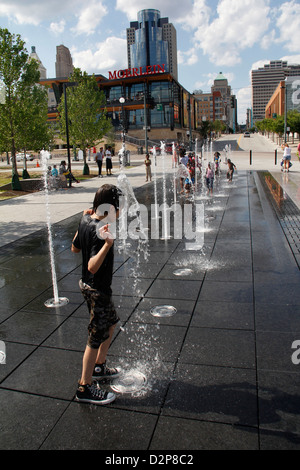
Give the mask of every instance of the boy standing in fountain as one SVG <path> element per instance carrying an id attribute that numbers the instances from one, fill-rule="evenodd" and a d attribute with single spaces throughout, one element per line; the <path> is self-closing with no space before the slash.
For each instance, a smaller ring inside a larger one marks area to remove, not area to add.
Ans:
<path id="1" fill-rule="evenodd" d="M 82 252 L 82 278 L 79 283 L 80 288 L 87 303 L 90 315 L 90 322 L 88 328 L 88 340 L 83 358 L 82 371 L 76 394 L 76 400 L 96 404 L 106 404 L 112 402 L 115 398 L 115 394 L 100 389 L 95 380 L 118 377 L 118 370 L 106 367 L 106 357 L 111 341 L 114 329 L 119 320 L 112 301 L 112 292 L 111 287 L 114 255 L 113 248 L 114 240 L 109 228 L 110 223 L 114 223 L 119 214 L 119 203 L 120 191 L 115 185 L 105 184 L 99 188 L 94 197 L 93 209 L 84 211 L 78 230 L 73 240 L 71 250 L 76 253 Z"/>

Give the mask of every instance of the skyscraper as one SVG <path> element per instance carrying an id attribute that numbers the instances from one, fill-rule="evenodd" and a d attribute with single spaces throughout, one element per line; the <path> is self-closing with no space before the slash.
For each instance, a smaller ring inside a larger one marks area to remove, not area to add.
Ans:
<path id="1" fill-rule="evenodd" d="M 56 55 L 56 61 L 55 65 L 56 69 L 56 78 L 63 77 L 69 77 L 71 73 L 72 75 L 73 69 L 73 64 L 71 55 L 69 49 L 63 45 L 60 45 L 56 47 L 57 52 Z"/>
<path id="2" fill-rule="evenodd" d="M 141 67 L 145 73 L 146 67 L 158 64 L 165 64 L 165 71 L 170 72 L 176 80 L 178 76 L 177 57 L 177 47 L 176 30 L 173 25 L 169 23 L 168 18 L 160 18 L 160 11 L 152 9 L 138 11 L 138 21 L 130 23 L 130 28 L 127 28 L 127 42 L 128 68 Z"/>
<path id="3" fill-rule="evenodd" d="M 277 60 L 264 65 L 265 66 L 256 70 L 252 70 L 252 99 L 253 121 L 262 120 L 265 118 L 265 109 L 268 103 L 279 83 L 289 76 L 293 76 L 300 75 L 300 65 L 288 65 L 287 61 Z"/>
<path id="4" fill-rule="evenodd" d="M 47 73 L 46 69 L 39 58 L 36 52 L 36 50 L 35 46 L 33 46 L 31 47 L 31 51 L 30 58 L 31 58 L 35 59 L 38 63 L 39 65 L 40 79 L 44 79 L 47 78 Z"/>

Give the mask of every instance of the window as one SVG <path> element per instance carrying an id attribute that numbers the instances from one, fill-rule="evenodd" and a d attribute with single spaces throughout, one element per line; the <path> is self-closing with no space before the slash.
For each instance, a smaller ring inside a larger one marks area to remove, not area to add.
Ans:
<path id="1" fill-rule="evenodd" d="M 123 96 L 123 91 L 121 86 L 118 86 L 110 88 L 108 95 L 108 100 L 112 101 L 119 100 L 120 97 Z"/>
<path id="2" fill-rule="evenodd" d="M 165 82 L 154 82 L 156 83 L 151 83 L 151 85 L 150 92 L 156 103 L 160 103 L 164 101 L 170 101 L 169 83 Z"/>

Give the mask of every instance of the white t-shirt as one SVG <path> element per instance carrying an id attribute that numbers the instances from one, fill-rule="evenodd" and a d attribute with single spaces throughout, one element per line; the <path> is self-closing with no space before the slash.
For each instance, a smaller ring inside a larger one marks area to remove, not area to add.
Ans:
<path id="1" fill-rule="evenodd" d="M 106 150 L 105 154 L 106 158 L 112 159 L 111 158 L 111 152 L 108 150 Z"/>

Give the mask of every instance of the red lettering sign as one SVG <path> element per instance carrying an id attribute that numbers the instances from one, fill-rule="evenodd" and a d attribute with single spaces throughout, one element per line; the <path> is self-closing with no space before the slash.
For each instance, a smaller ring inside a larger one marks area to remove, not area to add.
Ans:
<path id="1" fill-rule="evenodd" d="M 109 71 L 108 74 L 109 72 L 109 80 L 116 79 L 117 78 L 116 75 L 116 71 L 113 72 L 113 73 Z"/>
<path id="2" fill-rule="evenodd" d="M 165 73 L 165 64 L 161 65 L 158 64 L 151 66 L 152 65 L 146 66 L 146 70 L 147 71 L 143 72 L 143 67 L 129 69 L 110 71 L 108 72 L 109 76 L 109 80 L 121 79 L 122 78 L 135 77 L 145 75 L 161 73 Z"/>

